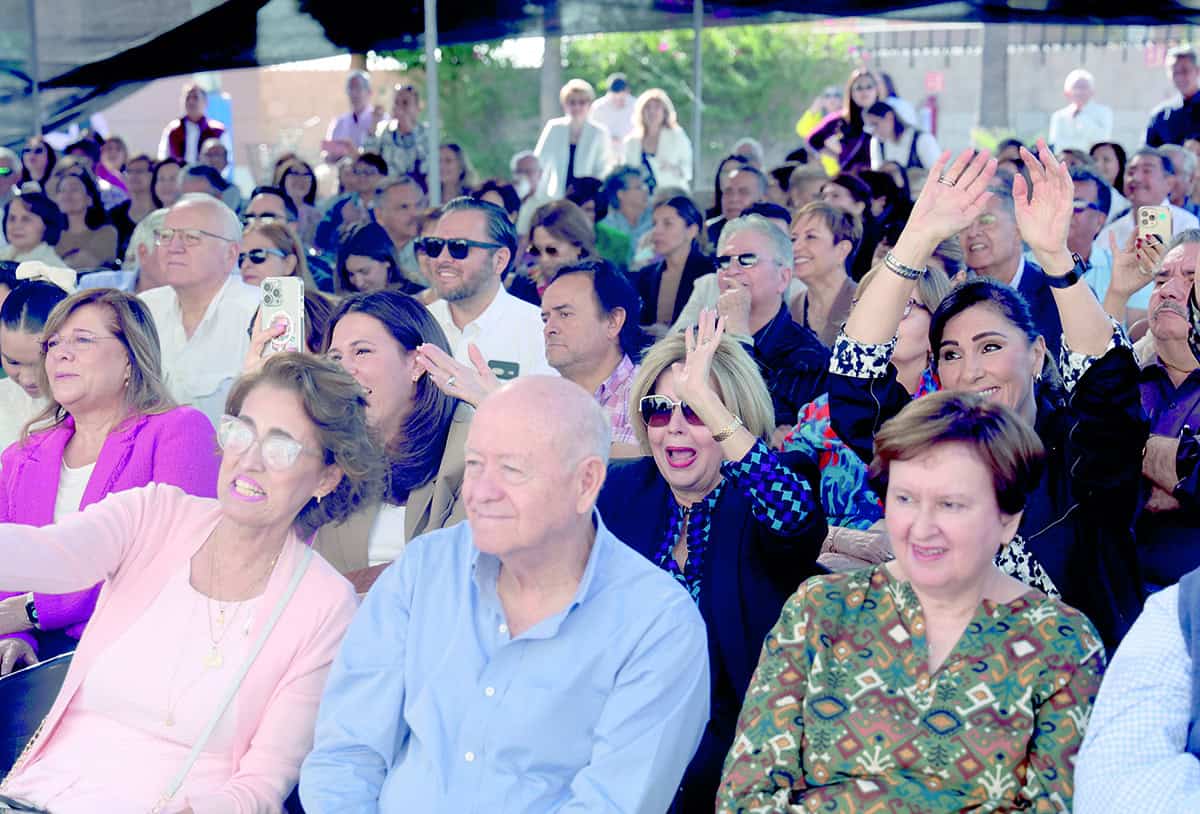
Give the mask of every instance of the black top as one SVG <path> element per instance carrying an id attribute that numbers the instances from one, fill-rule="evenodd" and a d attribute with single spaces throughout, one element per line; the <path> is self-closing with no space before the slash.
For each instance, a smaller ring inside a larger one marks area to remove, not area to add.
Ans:
<path id="1" fill-rule="evenodd" d="M 691 296 L 695 281 L 702 276 L 715 272 L 715 262 L 712 257 L 704 254 L 694 242 L 682 274 L 672 313 L 671 324 L 676 321 Z M 637 271 L 635 283 L 642 304 L 641 325 L 651 325 L 657 322 L 657 310 L 662 276 L 666 268 L 666 259 Z"/>
<path id="2" fill-rule="evenodd" d="M 566 181 L 565 188 L 569 190 L 576 178 L 575 171 L 575 162 L 577 150 L 577 144 L 569 144 L 569 155 L 567 167 Z"/>
<path id="3" fill-rule="evenodd" d="M 130 217 L 131 200 L 127 199 L 108 210 L 108 218 L 117 231 L 118 235 L 116 256 L 117 260 L 123 260 L 133 233 L 137 225 Z"/>
<path id="4" fill-rule="evenodd" d="M 712 507 L 703 578 L 706 588 L 699 594 L 699 608 L 707 627 L 712 688 L 711 715 L 698 749 L 684 777 L 675 812 L 712 812 L 725 755 L 733 741 L 738 714 L 761 652 L 762 643 L 790 595 L 809 577 L 826 571 L 815 563 L 827 531 L 825 519 L 818 505 L 791 534 L 778 535 L 756 517 L 751 497 L 727 483 Z M 606 525 L 615 536 L 653 562 L 674 511 L 674 497 L 651 457 L 612 463 L 597 505 Z M 781 453 L 778 461 L 808 483 L 814 494 L 819 494 L 819 473 L 802 453 Z"/>
<path id="5" fill-rule="evenodd" d="M 1131 531 L 1139 506 L 1142 450 L 1148 436 L 1148 425 L 1140 402 L 1137 365 L 1130 350 L 1118 346 L 1093 363 L 1066 399 L 1039 394 L 1035 429 L 1046 449 L 1047 467 L 1023 514 L 1018 532 L 1059 590 L 1064 601 L 1086 614 L 1102 637 L 1110 654 L 1141 611 L 1144 594 Z M 912 400 L 896 379 L 896 368 L 889 364 L 885 377 L 867 380 L 831 373 L 828 378 L 832 430 L 864 461 L 872 460 L 874 432 Z"/>
<path id="6" fill-rule="evenodd" d="M 811 329 L 800 325 L 793 320 L 786 304 L 781 304 L 776 316 L 753 336 L 754 344 L 747 348 L 757 363 L 769 390 L 774 405 L 776 425 L 792 426 L 796 423 L 799 409 L 826 391 L 830 352 Z"/>
<path id="7" fill-rule="evenodd" d="M 1187 99 L 1178 98 L 1161 104 L 1152 111 L 1146 134 L 1145 139 L 1147 146 L 1158 147 L 1167 144 L 1182 145 L 1187 138 L 1196 138 L 1200 131 L 1200 92 Z"/>

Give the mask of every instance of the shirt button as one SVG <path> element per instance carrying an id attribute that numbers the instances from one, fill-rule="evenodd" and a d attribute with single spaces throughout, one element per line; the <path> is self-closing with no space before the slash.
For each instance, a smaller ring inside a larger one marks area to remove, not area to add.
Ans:
<path id="1" fill-rule="evenodd" d="M 508 626 L 505 624 L 501 624 L 498 628 L 499 633 L 504 634 L 508 634 Z"/>
<path id="2" fill-rule="evenodd" d="M 495 693 L 495 689 L 489 686 L 484 690 L 486 697 L 493 697 Z"/>
<path id="3" fill-rule="evenodd" d="M 468 762 L 473 762 L 475 759 L 475 753 L 471 751 L 465 752 L 464 759 Z"/>

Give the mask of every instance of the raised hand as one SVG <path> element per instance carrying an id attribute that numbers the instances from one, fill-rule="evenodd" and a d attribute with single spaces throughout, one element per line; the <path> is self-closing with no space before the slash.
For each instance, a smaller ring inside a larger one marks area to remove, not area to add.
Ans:
<path id="1" fill-rule="evenodd" d="M 1165 249 L 1157 236 L 1139 237 L 1136 232 L 1132 232 L 1124 247 L 1118 247 L 1115 235 L 1110 229 L 1108 237 L 1110 249 L 1112 253 L 1112 275 L 1109 290 L 1123 296 L 1125 300 L 1152 282 L 1155 271 L 1161 262 Z"/>
<path id="2" fill-rule="evenodd" d="M 1028 172 L 1032 187 L 1030 196 L 1030 185 L 1020 173 L 1014 178 L 1013 187 L 1016 221 L 1020 235 L 1049 273 L 1049 264 L 1044 259 L 1067 254 L 1067 236 L 1073 215 L 1074 186 L 1067 166 L 1057 160 L 1044 141 L 1039 139 L 1037 157 L 1022 146 L 1020 154 Z"/>
<path id="3" fill-rule="evenodd" d="M 261 312 L 255 316 L 254 323 L 255 328 L 251 336 L 250 342 L 247 353 L 244 358 L 242 371 L 243 375 L 254 373 L 261 369 L 266 360 L 266 351 L 271 341 L 285 334 L 288 329 L 288 318 L 282 314 L 278 314 L 271 324 L 265 327 L 260 324 Z"/>
<path id="4" fill-rule="evenodd" d="M 987 188 L 995 174 L 997 164 L 986 150 L 976 153 L 964 151 L 950 164 L 951 153 L 947 151 L 942 154 L 929 171 L 929 178 L 915 204 L 904 232 L 911 239 L 920 238 L 921 244 L 932 248 L 966 228 L 981 214 L 991 197 Z"/>
<path id="5" fill-rule="evenodd" d="M 423 373 L 429 375 L 436 386 L 445 394 L 477 407 L 489 393 L 498 389 L 501 384 L 476 346 L 469 344 L 468 351 L 473 365 L 469 366 L 460 363 L 436 345 L 422 344 L 415 351 L 414 381 Z"/>
<path id="6" fill-rule="evenodd" d="M 686 329 L 684 333 L 686 353 L 684 362 L 673 362 L 672 369 L 675 375 L 675 389 L 677 398 L 701 410 L 714 401 L 719 401 L 712 385 L 711 376 L 712 360 L 721 338 L 725 332 L 725 318 L 710 309 L 703 309 L 699 317 L 697 326 Z"/>

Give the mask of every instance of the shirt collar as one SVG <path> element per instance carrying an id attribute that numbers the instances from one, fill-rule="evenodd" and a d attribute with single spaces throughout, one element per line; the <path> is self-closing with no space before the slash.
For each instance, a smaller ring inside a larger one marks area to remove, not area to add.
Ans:
<path id="1" fill-rule="evenodd" d="M 595 535 L 585 568 L 572 601 L 560 612 L 539 622 L 527 632 L 527 638 L 550 638 L 556 635 L 562 623 L 571 612 L 604 587 L 603 582 L 597 583 L 597 572 L 602 566 L 602 560 L 608 557 L 614 544 L 619 544 L 615 537 L 607 530 L 597 509 L 592 509 L 592 521 Z M 497 581 L 500 569 L 500 559 L 494 555 L 479 551 L 476 547 L 472 553 L 471 568 L 477 589 L 484 592 L 500 606 L 497 595 Z"/>
<path id="2" fill-rule="evenodd" d="M 1026 260 L 1023 254 L 1021 255 L 1017 269 L 1009 285 L 1012 289 L 1018 289 L 1026 267 Z"/>
<path id="3" fill-rule="evenodd" d="M 602 402 L 606 395 L 619 389 L 623 383 L 633 376 L 636 371 L 636 367 L 628 355 L 623 355 L 622 359 L 612 373 L 599 387 L 595 393 L 595 398 Z"/>

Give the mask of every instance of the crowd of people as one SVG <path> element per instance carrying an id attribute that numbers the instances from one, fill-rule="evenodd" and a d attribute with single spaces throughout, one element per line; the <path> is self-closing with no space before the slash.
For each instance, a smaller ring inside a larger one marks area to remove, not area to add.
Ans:
<path id="1" fill-rule="evenodd" d="M 1143 145 L 1117 145 L 1086 70 L 1072 71 L 1045 141 L 947 153 L 886 76 L 862 67 L 812 102 L 785 163 L 768 167 L 759 141 L 738 133 L 707 191 L 693 175 L 693 148 L 667 93 L 609 76 L 603 96 L 575 77 L 532 149 L 512 156 L 509 178 L 480 179 L 460 143 L 431 144 L 417 85 L 395 84 L 390 118 L 377 115 L 368 73 L 347 77 L 348 112 L 331 123 L 319 157 L 338 171 L 338 194 L 321 200 L 313 163 L 289 152 L 245 199 L 231 175 L 232 144 L 193 84 L 154 154 L 131 152 L 122 138 L 84 137 L 58 154 L 38 135 L 18 153 L 0 149 L 0 362 L 0 685 L 62 655 L 71 661 L 52 707 L 0 785 L 0 811 L 446 811 L 781 812 L 800 810 L 1186 812 L 1200 803 L 1200 544 L 1200 318 L 1195 277 L 1200 257 L 1200 65 L 1195 50 L 1177 48 L 1167 60 L 1179 97 L 1152 111 Z M 297 325 L 263 315 L 266 279 L 301 280 L 303 325 L 294 350 L 276 346 Z M 431 208 L 427 184 L 435 171 L 447 203 Z"/>

